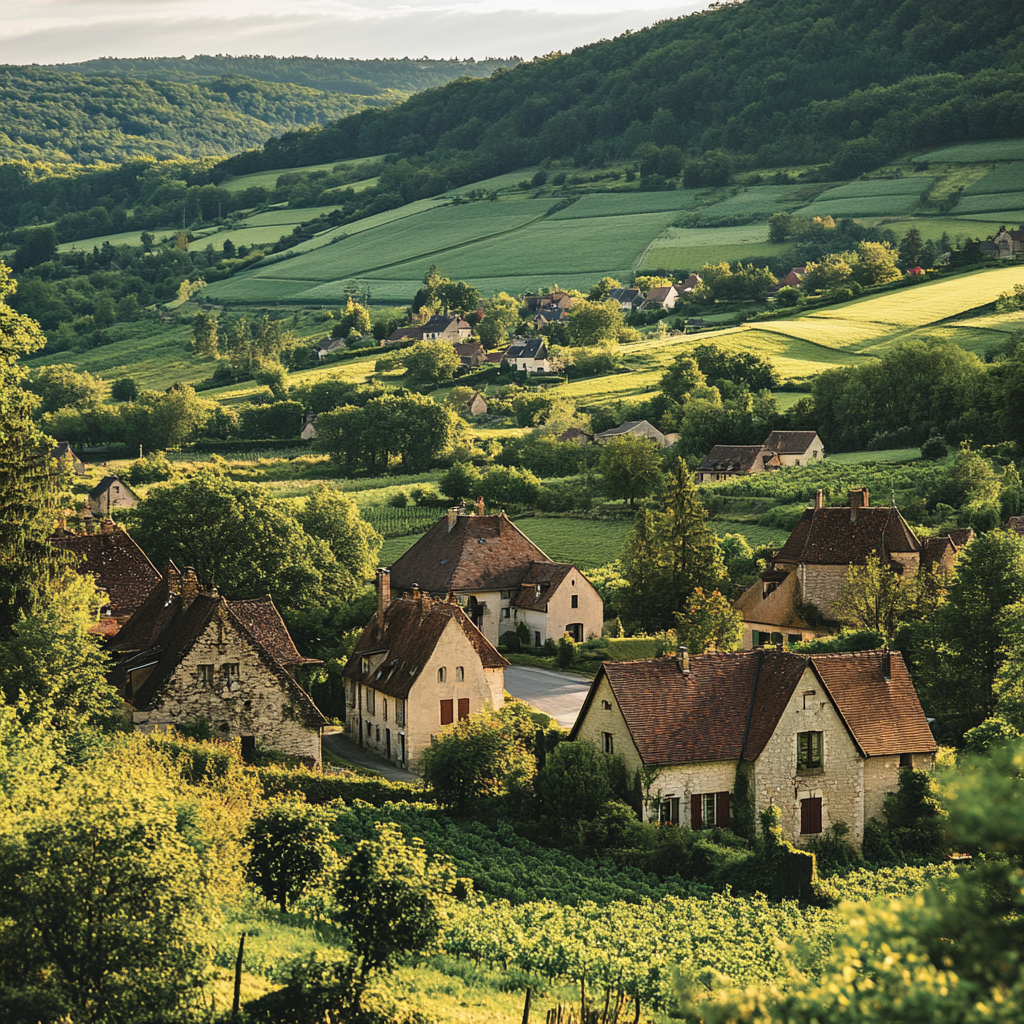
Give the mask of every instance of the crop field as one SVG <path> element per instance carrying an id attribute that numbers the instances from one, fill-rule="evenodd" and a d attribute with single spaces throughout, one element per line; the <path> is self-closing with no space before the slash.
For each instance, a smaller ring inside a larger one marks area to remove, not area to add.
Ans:
<path id="1" fill-rule="evenodd" d="M 965 196 L 960 200 L 955 209 L 966 214 L 1012 210 L 1024 208 L 1024 191 L 1002 193 Z"/>
<path id="2" fill-rule="evenodd" d="M 630 520 L 605 520 L 535 517 L 515 520 L 515 525 L 553 560 L 557 562 L 571 562 L 584 571 L 602 566 L 619 558 L 633 526 Z"/>
<path id="3" fill-rule="evenodd" d="M 997 214 L 975 214 L 968 217 L 959 217 L 951 215 L 944 217 L 874 218 L 863 218 L 861 222 L 868 226 L 877 226 L 891 230 L 900 238 L 912 227 L 917 229 L 921 234 L 923 239 L 940 240 L 944 232 L 954 241 L 958 239 L 984 238 L 992 234 L 1007 219 Z"/>
<path id="4" fill-rule="evenodd" d="M 1024 159 L 1024 139 L 999 139 L 980 142 L 967 142 L 925 153 L 913 159 L 918 162 L 972 163 L 979 162 Z"/>
<path id="5" fill-rule="evenodd" d="M 696 272 L 702 265 L 718 263 L 724 261 L 732 263 L 760 257 L 768 258 L 784 250 L 786 244 L 773 244 L 766 241 L 743 244 L 724 245 L 708 244 L 696 246 L 652 245 L 645 253 L 638 269 L 642 271 L 663 268 L 679 271 Z"/>
<path id="6" fill-rule="evenodd" d="M 240 191 L 256 186 L 272 189 L 276 187 L 277 180 L 282 174 L 297 173 L 307 173 L 317 171 L 331 171 L 335 168 L 356 164 L 365 163 L 380 159 L 380 157 L 364 157 L 293 168 L 271 170 L 258 172 L 229 179 L 221 183 L 221 187 L 233 192 Z"/>
<path id="7" fill-rule="evenodd" d="M 967 186 L 964 190 L 965 195 L 1001 193 L 1020 191 L 1024 177 L 1024 163 L 1018 162 L 1011 164 L 1005 164 L 996 167 L 982 178 Z"/>
<path id="8" fill-rule="evenodd" d="M 667 192 L 626 192 L 619 194 L 597 194 L 585 196 L 552 216 L 551 220 L 570 220 L 600 217 L 679 211 L 691 208 L 702 193 L 698 190 L 679 190 Z"/>
<path id="9" fill-rule="evenodd" d="M 978 329 L 970 327 L 945 325 L 941 326 L 927 326 L 914 330 L 895 332 L 879 338 L 875 343 L 867 345 L 859 350 L 861 354 L 880 357 L 895 346 L 907 340 L 918 339 L 929 341 L 942 341 L 957 345 L 982 357 L 1005 342 L 1005 333 L 987 329 Z"/>
<path id="10" fill-rule="evenodd" d="M 891 194 L 832 200 L 822 197 L 796 211 L 797 215 L 809 217 L 830 215 L 836 217 L 887 216 L 909 213 L 918 206 L 918 194 Z"/>
<path id="11" fill-rule="evenodd" d="M 759 325 L 758 330 L 802 340 L 833 349 L 854 349 L 868 342 L 876 340 L 887 329 L 873 322 L 869 322 L 815 319 L 805 318 L 766 323 Z"/>
<path id="12" fill-rule="evenodd" d="M 775 212 L 793 209 L 812 200 L 826 186 L 821 184 L 814 185 L 773 185 L 748 187 L 731 196 L 709 206 L 702 211 L 710 216 L 761 215 L 766 217 Z"/>
<path id="13" fill-rule="evenodd" d="M 141 245 L 140 234 L 142 229 L 98 236 L 91 238 L 61 243 L 57 245 L 58 252 L 65 252 L 77 250 L 90 250 L 94 247 L 99 247 L 108 242 L 112 245 Z M 173 228 L 155 229 L 151 232 L 157 241 L 173 237 L 177 234 L 177 230 Z"/>
<path id="14" fill-rule="evenodd" d="M 540 167 L 535 167 L 521 169 L 452 189 L 446 194 L 450 196 L 463 195 L 480 190 L 491 192 L 517 187 L 520 181 L 529 180 Z"/>
<path id="15" fill-rule="evenodd" d="M 255 227 L 271 225 L 294 225 L 316 217 L 330 209 L 325 207 L 289 208 L 282 207 L 249 216 L 238 223 L 245 227 Z"/>
<path id="16" fill-rule="evenodd" d="M 913 176 L 893 179 L 874 179 L 867 181 L 858 181 L 832 188 L 820 194 L 815 201 L 819 202 L 880 196 L 907 195 L 917 196 L 934 182 L 935 178 L 928 176 Z"/>
<path id="17" fill-rule="evenodd" d="M 849 452 L 827 455 L 828 461 L 845 465 L 881 462 L 885 463 L 906 462 L 920 459 L 920 448 L 907 448 L 903 449 Z"/>
<path id="18" fill-rule="evenodd" d="M 780 411 L 785 412 L 791 408 L 803 399 L 812 397 L 809 392 L 801 392 L 777 391 L 772 394 Z"/>
<path id="19" fill-rule="evenodd" d="M 745 537 L 749 545 L 753 548 L 760 546 L 770 546 L 776 548 L 781 548 L 789 537 L 789 532 L 771 527 L 762 526 L 745 522 L 737 522 L 720 518 L 708 520 L 708 525 L 720 539 L 728 534 L 739 534 Z"/>
<path id="20" fill-rule="evenodd" d="M 954 322 L 953 327 L 979 328 L 1011 333 L 1024 330 L 1024 311 L 989 314 L 967 320 Z"/>

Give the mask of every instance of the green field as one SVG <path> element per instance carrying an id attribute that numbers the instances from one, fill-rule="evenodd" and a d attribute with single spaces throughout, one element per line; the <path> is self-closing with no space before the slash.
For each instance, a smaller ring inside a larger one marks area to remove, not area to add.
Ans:
<path id="1" fill-rule="evenodd" d="M 988 141 L 963 143 L 925 153 L 913 159 L 918 162 L 973 163 L 979 162 L 1024 159 L 1024 139 L 998 139 Z"/>
<path id="2" fill-rule="evenodd" d="M 796 210 L 797 215 L 808 217 L 822 216 L 845 217 L 891 216 L 910 212 L 918 206 L 918 194 L 890 194 L 831 200 L 821 196 L 813 203 Z"/>
<path id="3" fill-rule="evenodd" d="M 141 245 L 140 234 L 142 229 L 110 234 L 61 243 L 57 247 L 59 252 L 66 252 L 76 250 L 90 250 L 95 247 L 99 247 L 108 242 L 112 245 Z M 178 230 L 171 228 L 155 229 L 152 232 L 156 241 L 161 241 L 176 236 Z"/>
<path id="4" fill-rule="evenodd" d="M 907 448 L 905 449 L 891 449 L 887 450 L 851 452 L 827 455 L 829 461 L 841 464 L 858 464 L 878 462 L 888 463 L 901 462 L 906 462 L 920 459 L 920 448 Z"/>
<path id="5" fill-rule="evenodd" d="M 874 179 L 867 181 L 858 181 L 830 189 L 817 196 L 816 202 L 824 202 L 833 200 L 860 199 L 867 197 L 917 195 L 932 185 L 935 179 L 929 176 L 913 176 L 893 179 Z"/>
<path id="6" fill-rule="evenodd" d="M 269 189 L 274 189 L 278 178 L 283 174 L 298 173 L 308 173 L 316 171 L 331 171 L 336 168 L 380 160 L 379 156 L 336 161 L 292 168 L 263 171 L 228 179 L 221 183 L 221 187 L 234 192 L 257 186 Z"/>
<path id="7" fill-rule="evenodd" d="M 584 196 L 570 206 L 553 215 L 551 220 L 570 220 L 600 217 L 679 211 L 692 207 L 701 193 L 697 190 L 681 190 L 665 192 L 635 192 L 615 194 L 596 194 Z"/>
<path id="8" fill-rule="evenodd" d="M 996 167 L 982 178 L 968 185 L 964 190 L 966 195 L 999 193 L 1019 192 L 1024 182 L 1024 163 L 1018 162 L 1013 164 L 1005 164 Z"/>
<path id="9" fill-rule="evenodd" d="M 711 217 L 720 216 L 724 217 L 743 215 L 754 216 L 761 215 L 765 217 L 775 212 L 793 209 L 811 200 L 826 186 L 822 184 L 814 185 L 775 185 L 747 187 L 730 197 L 713 204 L 701 212 Z"/>
<path id="10" fill-rule="evenodd" d="M 891 230 L 900 238 L 911 228 L 916 228 L 921 234 L 923 239 L 938 241 L 945 232 L 952 240 L 968 238 L 985 238 L 993 234 L 1000 224 L 1013 219 L 997 214 L 976 214 L 969 217 L 958 217 L 951 214 L 941 217 L 875 218 L 859 218 L 861 222 L 869 226 L 877 226 Z"/>
<path id="11" fill-rule="evenodd" d="M 1024 207 L 1024 191 L 1018 191 L 996 194 L 974 195 L 965 196 L 960 200 L 955 209 L 965 214 L 985 213 L 1019 209 Z"/>

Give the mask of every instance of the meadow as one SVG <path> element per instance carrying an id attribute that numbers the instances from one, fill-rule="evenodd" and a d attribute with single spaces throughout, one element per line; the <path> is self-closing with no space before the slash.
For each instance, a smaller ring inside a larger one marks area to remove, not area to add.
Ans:
<path id="1" fill-rule="evenodd" d="M 930 151 L 913 158 L 915 163 L 970 163 L 1024 159 L 1024 139 L 998 139 L 986 141 L 963 143 Z"/>
<path id="2" fill-rule="evenodd" d="M 956 210 L 965 214 L 987 213 L 1001 211 L 1014 211 L 1024 208 L 1024 191 L 1014 191 L 995 194 L 985 194 L 965 195 L 956 206 Z"/>
<path id="3" fill-rule="evenodd" d="M 1016 192 L 1020 192 L 1024 178 L 1024 163 L 1016 163 L 999 165 L 983 177 L 964 188 L 965 195 Z"/>
<path id="4" fill-rule="evenodd" d="M 317 171 L 325 171 L 329 172 L 335 169 L 362 163 L 372 162 L 381 159 L 381 156 L 373 157 L 357 158 L 292 168 L 262 171 L 227 179 L 219 186 L 233 192 L 240 191 L 253 187 L 261 187 L 274 190 L 278 178 L 283 174 L 296 173 L 309 173 Z"/>

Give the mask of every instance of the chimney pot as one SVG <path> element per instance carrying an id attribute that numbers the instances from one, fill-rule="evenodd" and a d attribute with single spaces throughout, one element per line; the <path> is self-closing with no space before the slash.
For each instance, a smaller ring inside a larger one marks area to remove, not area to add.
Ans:
<path id="1" fill-rule="evenodd" d="M 390 570 L 380 566 L 377 570 L 376 577 L 379 621 L 383 622 L 385 613 L 390 604 L 391 598 L 390 575 Z"/>
<path id="2" fill-rule="evenodd" d="M 823 489 L 818 489 L 815 494 L 815 503 L 814 505 L 815 509 L 819 509 L 823 508 Z"/>
<path id="3" fill-rule="evenodd" d="M 677 648 L 677 663 L 682 673 L 688 675 L 690 674 L 690 670 L 689 653 L 688 649 L 685 645 L 679 644 Z"/>
<path id="4" fill-rule="evenodd" d="M 476 516 L 483 516 L 485 513 L 485 507 L 484 498 L 481 496 L 476 499 Z"/>
<path id="5" fill-rule="evenodd" d="M 101 530 L 103 534 L 113 534 L 115 531 L 115 525 L 113 520 L 108 517 L 103 520 L 101 524 Z"/>
<path id="6" fill-rule="evenodd" d="M 452 529 L 456 522 L 459 514 L 459 507 L 451 507 L 448 511 L 447 516 L 448 532 Z"/>
<path id="7" fill-rule="evenodd" d="M 198 579 L 195 571 L 193 567 L 187 567 L 184 573 L 181 577 L 181 596 L 183 607 L 188 608 L 198 595 L 200 590 Z"/>

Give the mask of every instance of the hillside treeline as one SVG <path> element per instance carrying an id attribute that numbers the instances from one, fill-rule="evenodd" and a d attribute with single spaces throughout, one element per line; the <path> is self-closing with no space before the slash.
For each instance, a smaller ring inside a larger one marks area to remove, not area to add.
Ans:
<path id="1" fill-rule="evenodd" d="M 677 145 L 694 157 L 719 149 L 747 157 L 759 166 L 830 162 L 836 178 L 858 174 L 909 148 L 964 139 L 980 139 L 1024 134 L 1024 78 L 1020 72 L 1024 42 L 1024 8 L 1001 0 L 982 0 L 969 8 L 950 0 L 908 0 L 901 4 L 878 0 L 838 6 L 828 0 L 750 0 L 655 25 L 651 28 L 521 65 L 484 81 L 460 81 L 421 94 L 389 111 L 368 111 L 318 130 L 268 140 L 261 151 L 234 156 L 224 164 L 232 174 L 389 152 L 456 167 L 469 163 L 477 178 L 552 158 L 572 158 L 582 163 L 632 155 L 645 144 Z"/>

